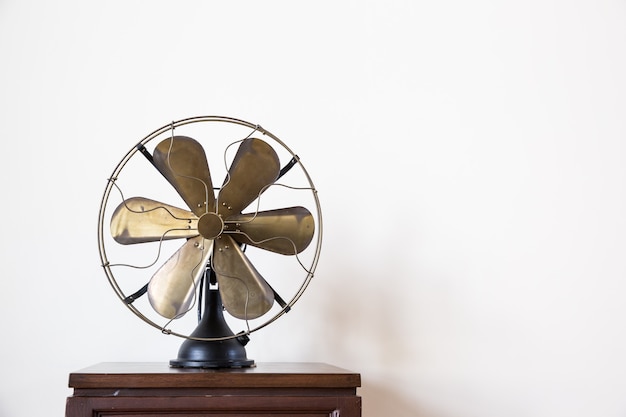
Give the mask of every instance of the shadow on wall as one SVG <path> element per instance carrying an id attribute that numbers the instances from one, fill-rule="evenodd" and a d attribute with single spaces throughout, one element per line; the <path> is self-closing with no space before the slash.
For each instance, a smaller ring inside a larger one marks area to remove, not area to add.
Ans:
<path id="1" fill-rule="evenodd" d="M 412 312 L 411 297 L 406 294 L 406 286 L 401 281 L 400 275 L 391 264 L 385 271 L 373 269 L 364 270 L 358 266 L 353 268 L 340 268 L 328 275 L 344 277 L 339 280 L 330 280 L 324 284 L 324 288 L 315 288 L 327 295 L 319 299 L 324 302 L 318 309 L 317 328 L 312 332 L 334 342 L 321 347 L 328 349 L 327 355 L 335 358 L 343 363 L 354 364 L 359 368 L 363 366 L 383 373 L 403 368 L 408 364 L 416 364 L 415 351 L 412 340 L 415 336 L 412 321 L 407 319 Z"/>
<path id="2" fill-rule="evenodd" d="M 406 335 L 414 332 L 406 312 L 411 310 L 410 296 L 405 293 L 406 285 L 402 285 L 401 273 L 391 261 L 382 267 L 364 270 L 358 266 L 353 268 L 342 268 L 340 264 L 333 274 L 346 279 L 328 281 L 323 291 L 334 296 L 323 298 L 327 301 L 319 310 L 316 322 L 318 326 L 312 333 L 334 342 L 309 345 L 311 356 L 319 355 L 332 358 L 331 362 L 360 373 L 362 378 L 362 386 L 357 390 L 363 401 L 363 417 L 443 417 L 430 410 L 415 397 L 411 397 L 405 386 L 410 377 L 398 379 L 398 375 L 411 375 L 419 371 L 419 362 L 411 338 Z"/>
<path id="3" fill-rule="evenodd" d="M 377 384 L 366 378 L 361 382 L 363 386 L 359 388 L 358 393 L 362 398 L 363 417 L 382 417 L 386 416 L 401 417 L 442 417 L 442 414 L 436 414 L 431 411 L 422 409 L 409 398 L 398 394 L 385 385 Z"/>

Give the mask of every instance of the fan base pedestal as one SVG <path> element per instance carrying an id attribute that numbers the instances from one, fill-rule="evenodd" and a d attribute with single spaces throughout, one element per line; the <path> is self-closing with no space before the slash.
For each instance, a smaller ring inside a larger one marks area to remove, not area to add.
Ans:
<path id="1" fill-rule="evenodd" d="M 199 368 L 235 368 L 250 367 L 254 365 L 254 360 L 248 359 L 244 346 L 249 338 L 245 335 L 236 337 L 225 321 L 222 310 L 221 298 L 218 290 L 214 288 L 207 288 L 205 295 L 204 314 L 197 327 L 187 340 L 180 347 L 177 359 L 170 360 L 170 367 Z M 197 340 L 200 339 L 211 339 L 226 338 L 223 340 Z"/>
<path id="2" fill-rule="evenodd" d="M 170 366 L 177 368 L 202 368 L 206 369 L 219 368 L 244 368 L 254 366 L 254 360 L 238 361 L 192 361 L 177 359 L 175 360 L 170 360 Z"/>

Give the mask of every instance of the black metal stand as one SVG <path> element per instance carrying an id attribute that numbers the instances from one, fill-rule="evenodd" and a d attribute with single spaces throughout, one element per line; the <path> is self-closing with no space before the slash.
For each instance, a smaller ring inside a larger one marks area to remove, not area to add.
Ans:
<path id="1" fill-rule="evenodd" d="M 179 350 L 177 359 L 170 360 L 170 366 L 175 367 L 202 368 L 234 368 L 249 367 L 254 365 L 254 360 L 248 359 L 244 346 L 249 341 L 246 335 L 225 340 L 211 341 L 188 339 L 182 344 Z M 235 336 L 225 321 L 223 314 L 223 307 L 218 289 L 209 287 L 207 282 L 205 294 L 204 311 L 202 318 L 194 331 L 190 336 L 194 338 L 217 338 Z"/>

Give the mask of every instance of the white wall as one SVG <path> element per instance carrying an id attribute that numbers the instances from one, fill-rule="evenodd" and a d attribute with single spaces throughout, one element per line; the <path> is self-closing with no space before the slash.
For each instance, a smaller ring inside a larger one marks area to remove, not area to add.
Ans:
<path id="1" fill-rule="evenodd" d="M 267 127 L 302 155 L 319 191 L 324 215 L 325 236 L 317 276 L 293 312 L 254 336 L 247 354 L 258 361 L 324 361 L 362 373 L 365 417 L 485 417 L 624 416 L 626 412 L 626 281 L 626 121 L 626 4 L 622 1 L 439 2 L 385 1 L 265 2 L 6 0 L 0 2 L 0 128 L 3 137 L 0 314 L 2 320 L 0 417 L 63 415 L 69 372 L 103 361 L 166 361 L 175 355 L 181 340 L 161 335 L 128 312 L 114 295 L 100 267 L 96 238 L 98 209 L 107 178 L 122 155 L 150 131 L 173 120 L 205 114 L 238 117 Z"/>

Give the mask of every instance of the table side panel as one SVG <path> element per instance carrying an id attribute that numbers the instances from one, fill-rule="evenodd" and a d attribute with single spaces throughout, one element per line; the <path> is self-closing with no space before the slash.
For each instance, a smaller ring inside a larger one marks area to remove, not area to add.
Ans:
<path id="1" fill-rule="evenodd" d="M 219 416 L 224 415 L 233 416 L 266 416 L 279 414 L 283 416 L 322 416 L 327 417 L 334 414 L 343 417 L 361 417 L 361 397 L 273 397 L 257 396 L 243 397 L 217 396 L 215 397 L 119 397 L 115 398 L 93 397 L 72 397 L 68 398 L 66 409 L 66 417 L 123 416 L 190 416 Z"/>
<path id="2" fill-rule="evenodd" d="M 266 363 L 250 368 L 212 370 L 208 369 L 172 368 L 166 363 L 101 363 L 70 374 L 69 385 L 74 394 L 66 399 L 66 417 L 165 417 L 169 416 L 190 417 L 267 417 L 279 415 L 283 417 L 327 417 L 331 416 L 361 417 L 361 397 L 357 396 L 357 389 L 361 384 L 360 374 L 322 363 Z"/>
<path id="3" fill-rule="evenodd" d="M 130 363 L 104 363 L 69 374 L 69 386 L 76 389 L 101 388 L 166 388 L 174 386 L 181 388 L 278 388 L 283 387 L 352 388 L 359 387 L 361 382 L 359 374 L 321 363 L 270 364 L 260 364 L 252 368 L 210 370 L 204 369 L 173 368 L 161 363 L 148 363 L 144 364 Z"/>

